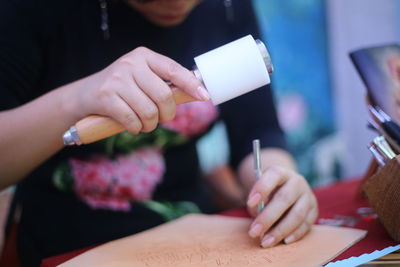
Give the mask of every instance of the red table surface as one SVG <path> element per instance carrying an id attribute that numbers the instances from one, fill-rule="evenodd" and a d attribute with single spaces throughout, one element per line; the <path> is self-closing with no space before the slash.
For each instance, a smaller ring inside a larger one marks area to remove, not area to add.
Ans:
<path id="1" fill-rule="evenodd" d="M 348 258 L 352 256 L 358 256 L 365 253 L 370 253 L 376 250 L 380 250 L 389 246 L 398 244 L 392 240 L 378 220 L 363 220 L 356 212 L 359 207 L 368 207 L 368 202 L 358 194 L 360 180 L 349 180 L 333 185 L 315 189 L 314 191 L 318 200 L 319 208 L 319 218 L 332 218 L 336 215 L 352 216 L 360 219 L 354 227 L 355 228 L 368 230 L 367 236 L 363 239 L 334 259 L 334 261 Z M 47 258 L 43 260 L 41 266 L 44 267 L 54 267 L 94 247 L 90 247 Z M 244 208 L 223 212 L 222 215 L 238 217 L 249 217 Z"/>

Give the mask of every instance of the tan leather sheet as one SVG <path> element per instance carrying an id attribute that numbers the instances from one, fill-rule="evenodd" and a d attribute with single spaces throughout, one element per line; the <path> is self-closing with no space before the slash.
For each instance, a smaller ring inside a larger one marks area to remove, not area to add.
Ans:
<path id="1" fill-rule="evenodd" d="M 247 218 L 235 218 L 216 215 L 188 215 L 177 220 L 131 236 L 110 242 L 88 251 L 60 265 L 61 267 L 104 266 L 126 267 L 131 266 L 161 266 L 165 267 L 174 266 L 190 267 L 195 266 L 278 266 L 282 267 L 289 266 L 319 266 L 327 262 L 358 241 L 366 235 L 366 231 L 355 229 L 314 225 L 311 231 L 301 240 L 289 245 L 280 245 L 276 247 L 266 249 L 259 247 L 259 240 L 251 239 L 247 234 L 251 220 Z"/>

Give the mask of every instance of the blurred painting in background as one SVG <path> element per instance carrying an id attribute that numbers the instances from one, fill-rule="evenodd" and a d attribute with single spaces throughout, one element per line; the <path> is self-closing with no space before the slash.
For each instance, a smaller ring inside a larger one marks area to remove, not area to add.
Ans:
<path id="1" fill-rule="evenodd" d="M 339 155 L 342 149 L 335 131 L 335 125 L 329 71 L 325 1 L 317 0 L 253 0 L 254 6 L 261 27 L 262 37 L 270 51 L 275 70 L 272 76 L 272 85 L 277 103 L 279 120 L 286 134 L 289 147 L 296 159 L 301 173 L 307 178 L 312 185 L 329 184 L 340 177 Z"/>
<path id="2" fill-rule="evenodd" d="M 400 123 L 400 45 L 396 44 L 390 44 L 365 48 L 354 51 L 350 54 L 353 62 L 366 86 L 371 103 L 372 104 L 379 107 L 398 123 Z"/>
<path id="3" fill-rule="evenodd" d="M 299 172 L 305 176 L 312 186 L 329 184 L 343 177 L 342 166 L 340 162 L 344 155 L 345 147 L 343 141 L 336 128 L 334 104 L 330 75 L 330 67 L 328 45 L 327 2 L 320 0 L 252 0 L 260 26 L 262 39 L 270 51 L 275 70 L 271 76 L 274 93 L 278 110 L 279 121 L 286 134 L 288 145 L 298 164 Z M 226 164 L 229 153 L 229 148 L 224 140 L 224 125 L 218 125 L 211 133 L 200 141 L 198 147 L 202 169 L 207 173 L 219 166 Z M 219 148 L 220 153 L 216 153 L 215 147 Z"/>

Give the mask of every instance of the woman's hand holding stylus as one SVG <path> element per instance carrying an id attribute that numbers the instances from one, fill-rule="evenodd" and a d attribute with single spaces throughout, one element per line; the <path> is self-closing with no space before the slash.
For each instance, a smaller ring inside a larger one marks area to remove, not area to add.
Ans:
<path id="1" fill-rule="evenodd" d="M 252 238 L 261 237 L 261 246 L 266 247 L 271 247 L 283 241 L 286 243 L 291 243 L 303 237 L 310 229 L 317 217 L 318 213 L 317 202 L 306 180 L 300 175 L 291 169 L 280 167 L 270 167 L 265 171 L 261 177 L 255 184 L 249 194 L 247 205 L 250 214 L 255 218 L 250 227 L 249 234 Z M 265 207 L 258 215 L 257 207 L 260 202 L 265 202 Z"/>

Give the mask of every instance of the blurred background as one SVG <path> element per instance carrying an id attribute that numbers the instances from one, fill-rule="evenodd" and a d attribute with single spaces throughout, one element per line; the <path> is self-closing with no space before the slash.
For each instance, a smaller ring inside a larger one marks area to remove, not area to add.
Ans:
<path id="1" fill-rule="evenodd" d="M 376 134 L 367 129 L 367 112 L 365 104 L 365 88 L 347 54 L 356 49 L 377 45 L 398 42 L 400 37 L 400 1 L 388 0 L 253 0 L 254 5 L 261 28 L 263 40 L 269 48 L 275 68 L 272 78 L 272 84 L 278 107 L 279 120 L 285 132 L 289 148 L 296 158 L 300 171 L 313 186 L 329 184 L 337 180 L 361 176 L 366 170 L 371 158 L 367 145 Z M 223 125 L 219 125 L 207 140 L 199 144 L 199 151 L 202 158 L 203 169 L 210 170 L 216 165 L 224 163 L 224 158 L 229 152 L 225 151 L 222 156 L 214 154 L 216 145 L 226 148 L 223 138 Z M 211 150 L 210 156 L 206 154 Z"/>

